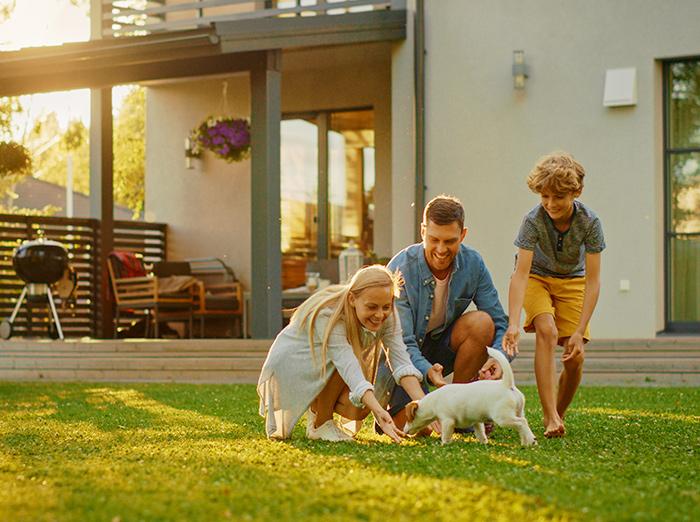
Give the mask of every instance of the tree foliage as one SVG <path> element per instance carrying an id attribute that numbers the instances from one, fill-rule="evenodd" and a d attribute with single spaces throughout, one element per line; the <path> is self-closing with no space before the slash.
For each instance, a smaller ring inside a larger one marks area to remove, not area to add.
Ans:
<path id="1" fill-rule="evenodd" d="M 35 123 L 29 138 L 33 146 L 35 163 L 34 176 L 48 182 L 65 187 L 67 180 L 67 154 L 71 154 L 73 174 L 73 190 L 86 195 L 89 194 L 89 150 L 88 129 L 79 119 L 70 122 L 66 131 L 61 130 L 56 114 L 52 112 L 45 117 Z"/>
<path id="2" fill-rule="evenodd" d="M 67 180 L 67 156 L 71 155 L 73 172 L 73 190 L 88 196 L 90 187 L 89 146 L 89 129 L 79 120 L 70 121 L 65 131 L 61 129 L 57 115 L 52 112 L 36 121 L 27 137 L 28 146 L 34 153 L 33 176 L 65 188 Z M 139 218 L 144 207 L 145 143 L 145 89 L 134 85 L 125 97 L 114 123 L 114 199 L 116 204 L 125 206 L 133 211 L 133 218 Z M 12 110 L 7 110 L 9 115 L 6 119 L 10 125 Z M 2 122 L 2 106 L 0 106 L 0 125 Z"/>
<path id="3" fill-rule="evenodd" d="M 23 110 L 18 98 L 14 97 L 0 98 L 0 212 L 8 212 L 12 206 L 11 201 L 17 197 L 14 191 L 14 186 L 25 177 L 31 173 L 32 164 L 30 152 L 23 145 L 12 140 L 13 115 L 19 113 Z M 3 12 L 2 4 L 0 4 L 0 18 Z"/>
<path id="4" fill-rule="evenodd" d="M 134 219 L 142 213 L 144 206 L 145 153 L 145 89 L 135 85 L 124 98 L 122 107 L 116 119 L 114 127 L 114 192 L 115 202 L 123 205 L 134 211 Z"/>

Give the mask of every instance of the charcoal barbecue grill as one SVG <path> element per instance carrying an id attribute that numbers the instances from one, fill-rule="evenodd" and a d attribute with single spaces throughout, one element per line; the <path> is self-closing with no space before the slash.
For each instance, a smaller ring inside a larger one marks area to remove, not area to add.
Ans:
<path id="1" fill-rule="evenodd" d="M 25 285 L 22 291 L 10 318 L 0 323 L 0 338 L 9 339 L 12 335 L 13 323 L 25 299 L 32 303 L 44 303 L 48 300 L 51 312 L 50 317 L 53 321 L 58 336 L 62 341 L 64 337 L 60 323 L 50 285 L 54 284 L 61 279 L 69 268 L 68 254 L 64 246 L 58 242 L 41 238 L 24 242 L 13 252 L 13 266 L 18 277 L 24 281 Z"/>

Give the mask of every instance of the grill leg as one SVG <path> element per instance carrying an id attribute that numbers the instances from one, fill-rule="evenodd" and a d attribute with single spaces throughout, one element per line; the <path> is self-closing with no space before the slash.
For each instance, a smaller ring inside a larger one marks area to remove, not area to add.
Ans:
<path id="1" fill-rule="evenodd" d="M 24 300 L 27 293 L 27 287 L 25 286 L 22 291 L 20 296 L 9 320 L 10 323 L 13 323 L 15 319 Z"/>
<path id="2" fill-rule="evenodd" d="M 62 330 L 57 312 L 50 288 L 47 288 L 47 292 L 51 310 L 60 340 L 64 340 L 64 336 Z"/>

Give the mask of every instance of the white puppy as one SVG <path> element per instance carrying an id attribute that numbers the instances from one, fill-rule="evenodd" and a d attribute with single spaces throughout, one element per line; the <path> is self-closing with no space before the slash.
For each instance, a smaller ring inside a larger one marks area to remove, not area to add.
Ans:
<path id="1" fill-rule="evenodd" d="M 407 422 L 403 430 L 410 435 L 414 435 L 437 418 L 442 425 L 442 444 L 450 442 L 455 428 L 466 428 L 473 425 L 476 438 L 484 444 L 488 443 L 483 423 L 490 420 L 500 426 L 509 426 L 518 429 L 522 446 L 531 446 L 537 444 L 536 439 L 524 415 L 525 398 L 521 392 L 515 387 L 513 373 L 508 360 L 500 351 L 487 347 L 489 355 L 497 360 L 504 372 L 501 380 L 485 380 L 462 384 L 448 384 L 428 394 L 419 401 L 413 401 L 406 406 Z"/>

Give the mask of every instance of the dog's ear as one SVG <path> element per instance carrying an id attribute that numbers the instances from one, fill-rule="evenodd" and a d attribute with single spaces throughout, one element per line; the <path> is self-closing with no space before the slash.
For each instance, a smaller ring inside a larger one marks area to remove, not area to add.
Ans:
<path id="1" fill-rule="evenodd" d="M 417 410 L 419 405 L 418 401 L 413 401 L 408 404 L 405 406 L 407 420 L 408 422 L 412 422 L 415 418 L 416 410 Z"/>

